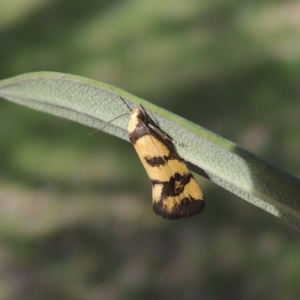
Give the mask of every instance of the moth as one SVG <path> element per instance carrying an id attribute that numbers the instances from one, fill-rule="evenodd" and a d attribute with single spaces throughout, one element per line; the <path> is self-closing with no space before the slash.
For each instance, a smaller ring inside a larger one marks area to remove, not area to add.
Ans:
<path id="1" fill-rule="evenodd" d="M 129 138 L 133 145 L 152 183 L 152 202 L 154 212 L 164 218 L 171 219 L 177 219 L 190 217 L 199 213 L 203 210 L 205 203 L 204 197 L 202 192 L 194 177 L 188 168 L 184 159 L 180 157 L 175 148 L 173 139 L 156 124 L 150 117 L 141 104 L 139 108 L 131 109 L 127 102 L 121 98 L 130 111 L 130 117 L 128 125 L 128 130 Z"/>

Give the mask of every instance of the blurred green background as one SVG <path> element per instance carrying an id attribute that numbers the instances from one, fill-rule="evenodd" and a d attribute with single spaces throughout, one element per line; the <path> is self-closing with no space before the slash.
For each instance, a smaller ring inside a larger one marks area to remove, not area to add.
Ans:
<path id="1" fill-rule="evenodd" d="M 151 205 L 151 185 L 131 144 L 100 132 L 89 135 L 94 129 L 0 100 L 0 299 L 9 300 L 184 299 L 300 299 L 300 230 L 251 205 L 204 179 L 198 178 L 208 200 L 203 214 L 190 219 L 175 221 L 164 220 L 153 213 Z M 178 0 L 85 1 L 69 0 L 0 0 L 0 79 L 35 71 L 55 71 L 80 75 L 117 86 L 180 115 L 238 144 L 280 168 L 300 176 L 300 99 L 300 1 Z"/>

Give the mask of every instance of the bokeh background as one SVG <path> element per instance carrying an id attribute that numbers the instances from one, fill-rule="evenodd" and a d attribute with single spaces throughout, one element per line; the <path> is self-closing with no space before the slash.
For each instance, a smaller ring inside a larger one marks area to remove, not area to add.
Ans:
<path id="1" fill-rule="evenodd" d="M 251 205 L 204 179 L 198 178 L 208 200 L 204 212 L 197 217 L 178 221 L 163 220 L 152 212 L 150 183 L 131 144 L 100 132 L 89 135 L 94 129 L 20 106 L 0 99 L 0 300 L 152 299 L 300 299 L 300 230 L 294 226 L 286 223 Z M 53 71 L 76 74 L 112 84 L 176 113 L 236 143 L 289 173 L 300 177 L 300 1 L 180 0 L 101 0 L 0 0 L 0 79 L 35 71 Z"/>

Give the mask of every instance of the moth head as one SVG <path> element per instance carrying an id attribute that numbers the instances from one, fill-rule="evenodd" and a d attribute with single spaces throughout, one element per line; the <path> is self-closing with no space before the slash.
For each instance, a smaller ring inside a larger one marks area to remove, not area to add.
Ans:
<path id="1" fill-rule="evenodd" d="M 143 123 L 143 113 L 140 109 L 136 108 L 137 109 L 133 109 L 130 114 L 130 122 L 128 124 L 128 132 L 133 132 L 138 126 L 142 121 Z"/>

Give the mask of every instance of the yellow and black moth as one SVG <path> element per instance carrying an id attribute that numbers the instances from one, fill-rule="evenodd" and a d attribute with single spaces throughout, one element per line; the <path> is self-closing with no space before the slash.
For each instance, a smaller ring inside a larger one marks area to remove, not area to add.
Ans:
<path id="1" fill-rule="evenodd" d="M 128 130 L 129 138 L 134 146 L 141 161 L 152 183 L 152 187 L 153 209 L 156 214 L 168 219 L 177 219 L 190 217 L 199 213 L 203 210 L 205 202 L 202 191 L 188 168 L 184 159 L 179 156 L 174 146 L 174 142 L 170 136 L 161 129 L 150 117 L 144 108 L 140 104 L 140 108 L 131 109 L 127 102 L 121 98 L 130 111 L 130 119 L 128 125 Z"/>

